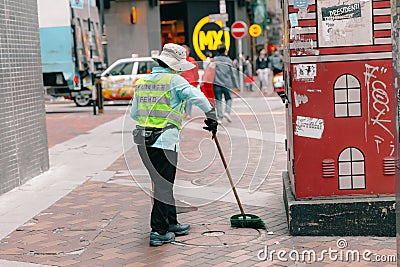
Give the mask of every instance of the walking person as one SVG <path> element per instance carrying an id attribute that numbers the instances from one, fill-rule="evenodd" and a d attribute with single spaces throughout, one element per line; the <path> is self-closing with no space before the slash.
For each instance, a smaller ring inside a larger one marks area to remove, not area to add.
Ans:
<path id="1" fill-rule="evenodd" d="M 269 83 L 269 73 L 270 73 L 268 57 L 266 54 L 266 50 L 262 48 L 259 52 L 259 54 L 256 59 L 256 73 L 259 79 L 260 83 L 260 90 L 267 89 L 268 89 Z"/>
<path id="2" fill-rule="evenodd" d="M 228 52 L 225 45 L 223 43 L 217 47 L 217 51 L 218 55 L 214 57 L 213 61 L 216 67 L 215 71 L 214 80 L 214 92 L 216 103 L 217 115 L 218 123 L 221 123 L 224 116 L 228 122 L 232 122 L 231 115 L 230 117 L 232 103 L 231 90 L 233 88 L 238 88 L 238 81 L 236 75 L 236 69 L 233 64 L 232 60 L 228 56 Z M 222 107 L 222 95 L 224 95 L 225 101 L 225 110 L 223 114 Z"/>
<path id="3" fill-rule="evenodd" d="M 212 61 L 212 58 L 213 56 L 211 52 L 207 52 L 206 54 L 206 58 L 207 59 L 203 60 L 203 67 L 204 73 L 206 72 L 207 68 Z"/>
<path id="4" fill-rule="evenodd" d="M 186 45 L 182 45 L 186 50 L 186 60 L 191 63 L 195 65 L 195 67 L 189 70 L 185 71 L 182 72 L 181 76 L 185 78 L 189 83 L 191 85 L 195 87 L 197 87 L 199 83 L 198 65 L 196 61 L 193 57 L 190 56 L 190 47 Z M 185 116 L 186 120 L 191 118 L 192 104 L 190 101 L 186 101 L 185 104 Z"/>
<path id="5" fill-rule="evenodd" d="M 253 91 L 252 87 L 253 81 L 254 83 L 253 72 L 253 68 L 252 64 L 250 60 L 250 56 L 245 56 L 247 57 L 242 56 L 243 58 L 243 64 L 245 77 L 244 82 L 246 86 L 247 91 Z"/>
<path id="6" fill-rule="evenodd" d="M 272 68 L 273 74 L 274 76 L 279 73 L 283 71 L 284 64 L 283 57 L 279 51 L 277 50 L 275 50 L 273 54 L 269 57 L 269 63 L 271 70 Z"/>
<path id="7" fill-rule="evenodd" d="M 205 112 L 206 116 L 204 129 L 216 134 L 218 125 L 215 111 L 203 93 L 192 86 L 185 79 L 180 76 L 181 72 L 195 68 L 194 64 L 187 61 L 185 48 L 176 44 L 169 43 L 164 45 L 161 55 L 153 58 L 159 65 L 153 68 L 151 74 L 136 81 L 136 88 L 130 113 L 132 118 L 137 121 L 136 128 L 133 133 L 135 142 L 138 146 L 138 152 L 154 184 L 153 205 L 151 213 L 151 221 L 150 246 L 160 246 L 175 240 L 175 235 L 184 235 L 190 230 L 190 224 L 180 224 L 177 219 L 175 201 L 173 193 L 173 188 L 176 174 L 177 158 L 179 147 L 179 133 L 182 127 L 184 101 L 189 100 Z"/>

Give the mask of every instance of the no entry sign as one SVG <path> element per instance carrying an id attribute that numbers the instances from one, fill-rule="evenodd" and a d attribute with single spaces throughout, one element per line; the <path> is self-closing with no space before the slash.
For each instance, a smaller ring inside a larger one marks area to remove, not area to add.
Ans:
<path id="1" fill-rule="evenodd" d="M 241 21 L 236 21 L 232 24 L 231 29 L 231 34 L 234 38 L 239 39 L 240 39 L 246 35 L 247 31 L 247 26 L 245 22 Z"/>

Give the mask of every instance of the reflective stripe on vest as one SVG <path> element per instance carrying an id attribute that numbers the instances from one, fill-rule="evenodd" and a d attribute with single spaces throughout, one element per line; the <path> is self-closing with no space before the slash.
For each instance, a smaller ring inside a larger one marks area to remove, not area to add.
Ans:
<path id="1" fill-rule="evenodd" d="M 136 81 L 136 89 L 135 94 L 138 104 L 138 118 L 137 125 L 140 126 L 145 127 L 164 128 L 168 123 L 174 124 L 178 129 L 182 129 L 183 111 L 183 104 L 182 102 L 180 111 L 177 111 L 170 106 L 170 83 L 174 74 L 166 74 L 157 80 L 146 80 L 143 78 Z"/>

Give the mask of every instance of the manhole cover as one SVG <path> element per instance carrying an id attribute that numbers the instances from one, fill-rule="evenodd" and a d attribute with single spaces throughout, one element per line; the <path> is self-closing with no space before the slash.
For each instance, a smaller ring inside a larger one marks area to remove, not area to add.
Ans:
<path id="1" fill-rule="evenodd" d="M 197 246 L 204 247 L 221 247 L 239 245 L 248 244 L 249 242 L 259 240 L 262 236 L 262 232 L 265 235 L 264 231 L 255 229 L 247 228 L 233 228 L 227 224 L 192 224 L 190 232 L 186 235 L 182 236 L 177 236 L 175 240 L 174 244 L 179 245 Z"/>
<path id="2" fill-rule="evenodd" d="M 204 236 L 215 237 L 224 235 L 226 233 L 223 231 L 207 231 L 201 234 Z"/>

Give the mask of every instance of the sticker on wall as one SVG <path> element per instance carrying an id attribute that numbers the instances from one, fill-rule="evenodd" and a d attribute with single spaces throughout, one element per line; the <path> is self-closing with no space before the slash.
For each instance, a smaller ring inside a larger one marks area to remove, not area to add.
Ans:
<path id="1" fill-rule="evenodd" d="M 298 12 L 298 18 L 305 19 L 308 13 L 308 9 L 306 8 L 300 8 Z"/>
<path id="2" fill-rule="evenodd" d="M 298 8 L 307 8 L 308 6 L 308 0 L 294 0 L 294 4 L 293 7 L 297 9 Z"/>
<path id="3" fill-rule="evenodd" d="M 314 77 L 315 79 L 317 69 L 316 64 L 300 64 L 294 66 L 294 71 L 295 77 L 294 75 L 295 80 L 308 81 L 314 81 Z"/>
<path id="4" fill-rule="evenodd" d="M 307 92 L 314 93 L 320 93 L 323 91 L 320 89 L 307 89 Z"/>
<path id="5" fill-rule="evenodd" d="M 308 102 L 308 98 L 307 95 L 297 94 L 299 93 L 294 92 L 295 104 L 296 107 L 298 107 L 302 104 L 306 104 Z"/>
<path id="6" fill-rule="evenodd" d="M 299 116 L 297 116 L 296 122 L 295 135 L 305 137 L 319 139 L 321 139 L 324 129 L 324 121 L 323 119 L 307 117 Z"/>
<path id="7" fill-rule="evenodd" d="M 373 33 L 372 10 L 372 1 L 348 0 L 340 0 L 333 4 L 332 1 L 317 0 L 317 4 L 318 8 L 317 12 L 318 26 L 318 37 L 319 47 L 353 46 L 356 45 L 369 45 L 373 44 Z"/>
<path id="8" fill-rule="evenodd" d="M 290 26 L 292 27 L 296 27 L 298 26 L 298 22 L 297 13 L 291 13 L 289 14 Z"/>

